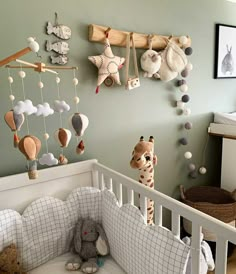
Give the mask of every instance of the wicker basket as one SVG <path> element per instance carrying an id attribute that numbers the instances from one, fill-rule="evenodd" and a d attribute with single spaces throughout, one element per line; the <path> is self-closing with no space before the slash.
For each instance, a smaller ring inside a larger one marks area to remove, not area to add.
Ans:
<path id="1" fill-rule="evenodd" d="M 234 197 L 236 192 L 236 189 L 232 193 L 225 190 L 217 187 L 207 186 L 200 186 L 192 187 L 185 191 L 184 187 L 181 184 L 180 188 L 180 192 L 182 201 L 186 204 L 205 213 L 222 221 L 226 223 L 233 222 L 236 218 L 236 201 Z"/>

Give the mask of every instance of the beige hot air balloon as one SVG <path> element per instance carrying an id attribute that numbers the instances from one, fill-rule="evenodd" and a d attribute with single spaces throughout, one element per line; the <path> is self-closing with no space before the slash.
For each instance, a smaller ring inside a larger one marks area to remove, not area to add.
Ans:
<path id="1" fill-rule="evenodd" d="M 36 160 L 36 159 L 41 147 L 41 141 L 36 137 L 32 135 L 27 135 L 21 139 L 18 145 L 20 151 L 26 156 L 27 160 Z"/>
<path id="2" fill-rule="evenodd" d="M 63 128 L 59 128 L 59 129 L 55 131 L 54 136 L 56 140 L 57 140 L 61 147 L 67 147 L 69 143 L 71 138 L 71 134 L 70 130 Z"/>

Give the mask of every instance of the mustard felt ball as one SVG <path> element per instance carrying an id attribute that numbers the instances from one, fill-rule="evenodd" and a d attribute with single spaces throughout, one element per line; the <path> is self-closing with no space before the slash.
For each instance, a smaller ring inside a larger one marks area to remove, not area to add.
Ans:
<path id="1" fill-rule="evenodd" d="M 184 153 L 184 157 L 187 159 L 191 159 L 192 157 L 192 153 L 188 151 Z"/>
<path id="2" fill-rule="evenodd" d="M 15 100 L 15 96 L 14 95 L 10 95 L 9 97 L 10 101 L 14 101 Z"/>
<path id="3" fill-rule="evenodd" d="M 13 83 L 13 79 L 10 75 L 8 78 L 8 80 L 10 84 Z"/>

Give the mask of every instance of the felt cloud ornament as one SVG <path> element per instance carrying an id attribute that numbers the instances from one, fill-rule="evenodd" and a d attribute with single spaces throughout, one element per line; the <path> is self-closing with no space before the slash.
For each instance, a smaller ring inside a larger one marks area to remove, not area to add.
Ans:
<path id="1" fill-rule="evenodd" d="M 75 113 L 69 118 L 69 122 L 74 130 L 76 134 L 76 136 L 83 136 L 84 133 L 88 126 L 89 122 L 88 117 L 86 115 L 79 113 Z"/>
<path id="2" fill-rule="evenodd" d="M 120 85 L 121 84 L 118 70 L 121 68 L 125 61 L 125 58 L 121 57 L 115 56 L 112 52 L 108 38 L 106 38 L 105 42 L 104 51 L 101 55 L 95 56 L 89 56 L 88 58 L 98 69 L 98 77 L 96 93 L 100 92 L 99 91 L 99 86 L 104 82 L 107 77 L 111 77 L 116 83 Z"/>
<path id="3" fill-rule="evenodd" d="M 71 134 L 70 130 L 63 128 L 59 128 L 59 129 L 55 131 L 54 136 L 56 140 L 57 140 L 61 147 L 67 147 L 70 141 L 71 137 L 72 134 Z"/>
<path id="4" fill-rule="evenodd" d="M 37 112 L 37 107 L 33 106 L 33 104 L 31 100 L 27 99 L 25 101 L 21 101 L 17 102 L 17 104 L 15 105 L 13 109 L 14 113 L 18 114 L 27 113 L 25 114 L 29 115 L 33 114 Z"/>
<path id="5" fill-rule="evenodd" d="M 41 158 L 39 159 L 39 163 L 42 165 L 53 166 L 51 165 L 56 165 L 58 164 L 58 160 L 56 159 L 52 153 L 46 153 L 48 154 L 43 154 Z"/>
<path id="6" fill-rule="evenodd" d="M 37 107 L 37 112 L 35 114 L 36 116 L 40 116 L 41 115 L 45 117 L 46 117 L 53 114 L 54 112 L 54 111 L 50 106 L 49 104 L 45 102 L 46 103 L 40 104 L 38 104 Z"/>
<path id="7" fill-rule="evenodd" d="M 54 109 L 56 112 L 60 112 L 61 113 L 65 111 L 69 111 L 70 110 L 70 106 L 64 101 L 56 100 L 54 102 Z"/>

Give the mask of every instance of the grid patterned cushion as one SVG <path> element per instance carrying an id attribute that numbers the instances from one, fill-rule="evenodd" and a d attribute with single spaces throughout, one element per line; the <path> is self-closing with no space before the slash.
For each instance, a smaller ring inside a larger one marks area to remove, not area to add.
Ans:
<path id="1" fill-rule="evenodd" d="M 164 228 L 156 226 L 145 226 L 143 217 L 140 212 L 136 207 L 127 204 L 119 208 L 119 206 L 115 195 L 108 190 L 103 191 L 102 208 L 102 218 L 103 226 L 107 235 L 110 246 L 111 255 L 123 268 L 128 274 L 158 273 L 163 274 L 183 274 L 186 269 L 186 266 L 190 248 L 184 244 L 181 240 L 177 239 L 170 231 Z"/>
<path id="2" fill-rule="evenodd" d="M 44 197 L 37 200 L 27 207 L 21 216 L 16 211 L 10 210 L 4 210 L 0 212 L 0 250 L 11 243 L 16 243 L 21 252 L 23 266 L 26 271 L 30 270 L 68 251 L 70 243 L 72 238 L 74 226 L 78 219 L 79 218 L 91 218 L 101 223 L 101 192 L 97 189 L 89 187 L 75 189 L 69 196 L 65 202 L 52 197 Z"/>

